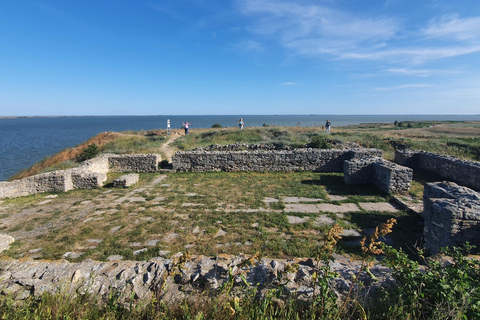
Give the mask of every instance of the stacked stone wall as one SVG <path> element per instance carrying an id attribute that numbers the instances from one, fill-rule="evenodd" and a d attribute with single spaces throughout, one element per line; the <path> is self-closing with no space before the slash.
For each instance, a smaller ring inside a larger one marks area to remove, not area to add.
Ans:
<path id="1" fill-rule="evenodd" d="M 409 190 L 411 182 L 413 178 L 413 170 L 407 167 L 401 166 L 396 164 L 389 161 L 383 160 L 382 162 L 378 162 L 373 164 L 374 170 L 374 184 L 381 190 L 386 193 L 391 193 L 398 194 L 405 193 Z"/>
<path id="2" fill-rule="evenodd" d="M 357 159 L 348 160 L 344 162 L 344 181 L 348 184 L 372 184 L 379 188 L 382 192 L 399 194 L 398 193 L 406 193 L 410 187 L 410 184 L 413 178 L 413 170 L 409 168 L 402 166 L 396 164 L 378 157 L 373 158 Z"/>
<path id="3" fill-rule="evenodd" d="M 443 247 L 463 246 L 466 241 L 480 249 L 480 194 L 466 187 L 460 186 L 452 182 L 436 182 L 427 184 L 424 191 L 424 209 L 423 216 L 425 220 L 424 234 L 425 240 L 425 247 L 432 253 L 437 253 Z"/>
<path id="4" fill-rule="evenodd" d="M 179 171 L 207 172 L 210 171 L 280 171 L 285 172 L 298 171 L 343 172 L 343 162 L 352 158 L 375 157 L 382 157 L 382 151 L 377 149 L 313 149 L 309 148 L 305 149 L 268 151 L 213 151 L 209 152 L 201 151 L 197 151 L 177 152 L 172 158 L 172 165 L 174 170 Z"/>
<path id="5" fill-rule="evenodd" d="M 344 182 L 350 185 L 361 184 L 368 184 L 372 182 L 372 178 L 374 174 L 373 163 L 380 160 L 382 158 L 376 158 L 374 159 L 368 158 L 366 159 L 353 159 L 345 161 L 343 169 L 344 177 Z"/>
<path id="6" fill-rule="evenodd" d="M 42 192 L 65 192 L 72 189 L 73 187 L 71 176 L 68 170 L 63 170 L 61 171 L 56 171 L 37 175 L 14 181 L 10 182 L 0 182 L 0 198 L 4 198 L 24 196 Z"/>
<path id="7" fill-rule="evenodd" d="M 102 187 L 104 183 L 107 179 L 107 175 L 102 172 L 95 172 L 77 171 L 73 170 L 71 174 L 73 185 L 73 189 L 94 189 Z"/>
<path id="8" fill-rule="evenodd" d="M 429 171 L 442 179 L 455 182 L 461 185 L 466 186 L 475 190 L 480 191 L 480 162 L 464 160 L 455 157 L 447 156 L 421 151 L 396 151 L 395 156 L 395 162 L 402 165 L 407 166 L 413 169 L 417 169 Z"/>
<path id="9" fill-rule="evenodd" d="M 154 172 L 158 171 L 158 166 L 161 159 L 160 155 L 156 154 L 135 154 L 131 155 L 127 155 L 109 156 L 108 161 L 110 171 L 117 172 Z"/>
<path id="10" fill-rule="evenodd" d="M 160 155 L 155 154 L 137 155 L 119 155 L 106 154 L 83 162 L 76 168 L 40 174 L 18 180 L 6 182 L 0 182 L 0 199 L 24 196 L 45 192 L 65 192 L 74 189 L 90 189 L 102 187 L 107 179 L 107 173 L 111 170 L 115 171 L 138 172 L 156 172 L 158 169 L 158 164 L 161 159 Z"/>

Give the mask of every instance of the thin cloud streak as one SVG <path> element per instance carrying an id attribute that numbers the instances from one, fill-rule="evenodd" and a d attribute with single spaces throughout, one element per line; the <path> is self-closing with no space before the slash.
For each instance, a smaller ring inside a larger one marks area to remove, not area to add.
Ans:
<path id="1" fill-rule="evenodd" d="M 456 70 L 446 70 L 424 69 L 410 69 L 400 68 L 396 69 L 392 68 L 393 69 L 387 69 L 386 71 L 392 74 L 402 75 L 409 76 L 428 77 L 436 75 L 444 75 L 459 74 L 463 72 Z"/>
<path id="2" fill-rule="evenodd" d="M 439 59 L 464 55 L 480 52 L 480 45 L 474 45 L 476 46 L 458 47 L 453 47 L 431 48 L 427 47 L 423 48 L 404 48 L 388 50 L 359 53 L 347 53 L 339 55 L 339 59 L 375 60 L 391 60 L 409 62 L 415 64 L 420 64 L 430 60 L 434 60 Z"/>
<path id="3" fill-rule="evenodd" d="M 430 84 L 407 84 L 405 85 L 394 86 L 388 87 L 378 87 L 373 89 L 376 91 L 387 91 L 403 89 L 420 88 L 426 88 L 434 86 Z"/>
<path id="4" fill-rule="evenodd" d="M 432 22 L 429 27 L 423 30 L 424 35 L 431 38 L 448 38 L 460 41 L 469 40 L 476 40 L 480 39 L 480 17 L 461 18 L 457 15 L 443 15 L 438 21 Z"/>

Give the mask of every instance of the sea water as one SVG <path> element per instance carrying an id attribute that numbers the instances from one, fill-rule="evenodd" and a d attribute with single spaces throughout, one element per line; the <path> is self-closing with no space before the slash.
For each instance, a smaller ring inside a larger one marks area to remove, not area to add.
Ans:
<path id="1" fill-rule="evenodd" d="M 264 125 L 275 126 L 322 126 L 327 119 L 331 121 L 333 130 L 337 126 L 353 125 L 363 123 L 388 123 L 396 121 L 419 121 L 434 120 L 445 121 L 452 120 L 456 121 L 471 120 L 480 121 L 480 115 L 216 115 L 170 116 L 103 116 L 81 117 L 48 117 L 8 118 L 0 119 L 0 180 L 5 180 L 20 171 L 31 166 L 35 163 L 66 148 L 75 146 L 100 132 L 114 131 L 166 129 L 168 119 L 172 129 L 182 128 L 182 123 L 187 121 L 191 123 L 191 128 L 209 128 L 214 124 L 219 124 L 223 127 L 237 126 L 237 120 L 242 117 L 245 123 L 245 127 L 259 127 Z"/>

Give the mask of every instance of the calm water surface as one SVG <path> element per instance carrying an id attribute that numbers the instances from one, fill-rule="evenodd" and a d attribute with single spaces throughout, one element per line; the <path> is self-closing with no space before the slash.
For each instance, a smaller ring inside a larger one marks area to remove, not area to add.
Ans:
<path id="1" fill-rule="evenodd" d="M 31 166 L 35 163 L 66 148 L 74 146 L 101 132 L 112 131 L 166 129 L 168 119 L 170 119 L 172 128 L 181 128 L 182 122 L 187 121 L 191 123 L 191 128 L 210 128 L 213 124 L 218 123 L 225 127 L 236 126 L 236 120 L 243 116 L 246 127 L 256 127 L 264 124 L 279 126 L 322 126 L 327 118 L 332 122 L 332 127 L 369 123 L 404 121 L 439 120 L 454 120 L 458 121 L 467 120 L 473 120 L 480 121 L 480 115 L 274 115 L 234 116 L 208 115 L 206 116 L 111 116 L 77 117 L 25 118 L 0 119 L 0 180 L 5 180 L 20 171 Z"/>

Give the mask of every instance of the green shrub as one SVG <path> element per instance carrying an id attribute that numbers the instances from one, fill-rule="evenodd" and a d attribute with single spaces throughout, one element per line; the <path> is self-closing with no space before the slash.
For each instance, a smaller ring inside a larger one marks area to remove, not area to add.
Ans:
<path id="1" fill-rule="evenodd" d="M 311 141 L 308 145 L 309 147 L 323 149 L 329 149 L 333 148 L 332 144 L 330 143 L 328 139 L 319 135 L 315 136 L 314 136 Z"/>
<path id="2" fill-rule="evenodd" d="M 95 143 L 93 143 L 84 148 L 83 150 L 77 159 L 79 162 L 94 158 L 95 157 L 100 153 L 100 151 L 98 147 Z"/>
<path id="3" fill-rule="evenodd" d="M 211 128 L 222 128 L 222 125 L 218 123 L 216 123 L 212 125 Z"/>
<path id="4" fill-rule="evenodd" d="M 380 319 L 480 319 L 480 261 L 465 256 L 474 247 L 466 243 L 463 248 L 444 249 L 443 253 L 452 260 L 444 263 L 431 259 L 425 261 L 425 266 L 422 271 L 417 262 L 409 259 L 406 253 L 384 245 L 385 253 L 384 263 L 393 270 L 393 275 L 396 285 L 385 289 L 374 311 Z M 423 259 L 423 252 L 419 251 L 419 256 Z"/>

